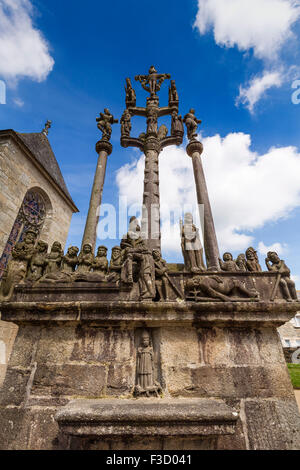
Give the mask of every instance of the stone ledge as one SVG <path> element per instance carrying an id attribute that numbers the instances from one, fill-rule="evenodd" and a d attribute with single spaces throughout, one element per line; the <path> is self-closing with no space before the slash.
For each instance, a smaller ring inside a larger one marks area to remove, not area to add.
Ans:
<path id="1" fill-rule="evenodd" d="M 237 326 L 246 327 L 250 326 L 267 327 L 278 327 L 292 319 L 300 308 L 300 302 L 288 303 L 284 301 L 272 302 L 209 302 L 202 303 L 174 302 L 151 303 L 131 302 L 92 302 L 83 301 L 79 302 L 5 302 L 1 303 L 2 320 L 11 321 L 17 324 L 49 322 L 76 322 L 98 323 L 96 325 L 104 325 L 136 327 L 143 326 L 194 326 L 198 327 L 205 326 Z"/>
<path id="2" fill-rule="evenodd" d="M 139 436 L 171 436 L 192 437 L 201 436 L 212 437 L 222 435 L 234 434 L 238 415 L 221 400 L 209 399 L 178 399 L 174 400 L 160 399 L 130 399 L 118 400 L 100 399 L 98 400 L 76 400 L 71 402 L 57 413 L 55 417 L 63 433 L 74 436 L 86 437 Z"/>

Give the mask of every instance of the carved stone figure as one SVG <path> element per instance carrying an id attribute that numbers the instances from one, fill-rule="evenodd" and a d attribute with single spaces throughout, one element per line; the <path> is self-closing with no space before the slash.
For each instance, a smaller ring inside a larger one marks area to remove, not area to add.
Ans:
<path id="1" fill-rule="evenodd" d="M 241 301 L 246 299 L 244 297 L 259 300 L 259 293 L 254 289 L 247 289 L 242 282 L 233 278 L 223 277 L 215 275 L 213 276 L 194 276 L 192 280 L 187 281 L 186 285 L 187 297 L 193 296 L 194 300 L 207 297 L 224 301 L 231 301 L 233 296 L 234 300 L 238 300 Z"/>
<path id="2" fill-rule="evenodd" d="M 31 258 L 34 255 L 35 251 L 35 246 L 37 235 L 37 233 L 33 230 L 28 230 L 25 235 L 24 237 L 24 241 L 20 243 L 20 246 L 23 251 L 24 256 L 26 257 L 29 262 Z"/>
<path id="3" fill-rule="evenodd" d="M 153 108 L 150 108 L 147 112 L 147 135 L 157 135 L 158 129 L 158 114 L 157 109 Z"/>
<path id="4" fill-rule="evenodd" d="M 17 243 L 12 251 L 12 255 L 4 272 L 0 288 L 0 299 L 1 301 L 9 299 L 13 293 L 15 285 L 21 283 L 25 278 L 27 273 L 28 265 L 28 253 L 24 247 L 24 243 Z"/>
<path id="5" fill-rule="evenodd" d="M 27 276 L 27 280 L 31 282 L 35 282 L 42 278 L 44 274 L 45 270 L 47 266 L 47 258 L 48 244 L 40 240 L 39 240 L 37 244 L 36 250 L 29 263 L 28 271 Z"/>
<path id="6" fill-rule="evenodd" d="M 171 80 L 170 82 L 169 93 L 169 105 L 170 107 L 174 106 L 178 106 L 179 102 L 179 98 L 175 82 L 175 80 Z"/>
<path id="7" fill-rule="evenodd" d="M 97 255 L 94 259 L 92 266 L 93 272 L 97 274 L 105 279 L 106 276 L 108 272 L 107 248 L 104 246 L 99 246 L 97 251 Z"/>
<path id="8" fill-rule="evenodd" d="M 180 135 L 178 136 L 183 136 L 184 132 L 184 128 L 182 118 L 181 114 L 180 116 L 176 111 L 173 111 L 172 115 L 171 134 L 173 136 Z"/>
<path id="9" fill-rule="evenodd" d="M 123 261 L 123 256 L 121 248 L 118 246 L 116 246 L 112 248 L 112 253 L 109 268 L 109 273 L 108 280 L 112 282 L 116 282 L 120 281 L 121 276 L 121 272 L 123 265 L 124 259 Z"/>
<path id="10" fill-rule="evenodd" d="M 123 114 L 120 121 L 121 125 L 121 135 L 129 137 L 132 128 L 131 123 L 131 116 L 130 112 L 126 109 Z"/>
<path id="11" fill-rule="evenodd" d="M 84 245 L 83 244 L 82 250 L 79 255 L 78 260 L 78 266 L 77 273 L 87 273 L 91 271 L 93 262 L 94 260 L 94 256 L 92 252 L 92 245 L 88 243 Z"/>
<path id="12" fill-rule="evenodd" d="M 159 301 L 169 301 L 169 289 L 168 270 L 166 261 L 162 259 L 160 251 L 161 250 L 155 249 L 153 253 L 155 272 L 155 283 L 157 292 L 159 297 Z"/>
<path id="13" fill-rule="evenodd" d="M 187 129 L 188 139 L 191 141 L 197 138 L 197 131 L 198 125 L 202 123 L 202 121 L 196 118 L 194 109 L 190 109 L 189 113 L 187 113 L 183 120 L 183 121 L 186 125 Z"/>
<path id="14" fill-rule="evenodd" d="M 141 343 L 137 350 L 137 384 L 135 388 L 135 396 L 145 396 L 149 397 L 154 395 L 158 397 L 161 390 L 160 384 L 155 381 L 154 376 L 154 353 L 149 334 L 146 330 L 142 332 Z"/>
<path id="15" fill-rule="evenodd" d="M 124 283 L 131 284 L 134 282 L 138 282 L 140 294 L 140 299 L 143 301 L 150 301 L 155 298 L 155 283 L 154 264 L 152 255 L 149 251 L 145 242 L 140 235 L 140 226 L 135 216 L 130 219 L 129 231 L 123 238 L 121 242 L 121 249 L 124 250 L 124 260 L 125 260 L 121 275 L 121 278 Z"/>
<path id="16" fill-rule="evenodd" d="M 238 270 L 236 263 L 233 259 L 233 257 L 231 253 L 225 253 L 223 256 L 223 262 L 220 258 L 219 260 L 220 266 L 222 271 L 233 272 Z"/>
<path id="17" fill-rule="evenodd" d="M 78 258 L 79 248 L 77 247 L 72 246 L 68 248 L 67 254 L 63 257 L 62 264 L 62 272 L 65 273 L 74 273 L 76 268 L 78 264 Z"/>
<path id="18" fill-rule="evenodd" d="M 199 231 L 193 223 L 193 218 L 192 214 L 188 213 L 184 217 L 184 224 L 181 228 L 181 244 L 185 265 L 186 270 L 193 273 L 198 273 L 206 270 L 203 258 L 203 247 L 201 243 L 199 235 Z"/>
<path id="19" fill-rule="evenodd" d="M 253 272 L 261 272 L 262 270 L 261 266 L 260 266 L 258 258 L 257 253 L 253 247 L 249 247 L 246 252 L 246 256 L 247 262 L 246 261 L 247 269 L 248 271 Z"/>
<path id="20" fill-rule="evenodd" d="M 167 138 L 168 131 L 167 127 L 163 124 L 164 125 L 161 125 L 158 131 L 158 135 L 157 136 L 159 140 L 163 140 L 166 136 Z"/>
<path id="21" fill-rule="evenodd" d="M 60 272 L 63 256 L 64 254 L 60 243 L 56 241 L 52 245 L 51 249 L 50 254 L 47 255 L 46 260 L 45 276 L 56 274 Z M 49 276 L 49 278 L 51 277 L 53 276 Z"/>
<path id="22" fill-rule="evenodd" d="M 280 286 L 284 297 L 287 301 L 292 302 L 293 300 L 297 301 L 297 294 L 294 281 L 290 280 L 290 270 L 285 263 L 285 261 L 281 260 L 276 252 L 268 252 L 267 257 L 265 261 L 267 267 L 270 272 L 277 272 L 278 275 L 273 295 L 275 297 L 278 286 Z"/>
<path id="23" fill-rule="evenodd" d="M 247 270 L 247 264 L 245 254 L 241 253 L 243 254 L 238 255 L 237 259 L 236 260 L 236 264 L 238 268 L 239 272 L 240 271 L 246 272 Z"/>
<path id="24" fill-rule="evenodd" d="M 150 93 L 151 96 L 153 96 L 160 90 L 161 86 L 165 79 L 169 79 L 171 78 L 170 74 L 158 74 L 158 73 L 153 65 L 152 65 L 149 70 L 149 74 L 147 75 L 139 75 L 135 77 L 135 80 L 140 82 L 144 90 Z"/>
<path id="25" fill-rule="evenodd" d="M 101 141 L 104 141 L 109 142 L 111 137 L 112 129 L 112 125 L 119 122 L 117 121 L 106 107 L 103 112 L 105 113 L 100 113 L 100 117 L 96 119 L 98 129 L 102 132 L 102 136 Z"/>
<path id="26" fill-rule="evenodd" d="M 125 86 L 126 97 L 125 101 L 126 103 L 126 107 L 135 107 L 136 105 L 136 95 L 135 91 L 132 87 L 131 81 L 130 78 L 126 78 L 126 88 Z"/>

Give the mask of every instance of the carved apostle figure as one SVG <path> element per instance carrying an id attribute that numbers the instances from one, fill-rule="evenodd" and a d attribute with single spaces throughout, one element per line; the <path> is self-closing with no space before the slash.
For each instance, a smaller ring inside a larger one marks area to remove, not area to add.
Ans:
<path id="1" fill-rule="evenodd" d="M 173 136 L 174 136 L 178 135 L 183 136 L 184 132 L 184 128 L 182 118 L 176 111 L 173 111 L 172 115 L 171 134 Z"/>
<path id="2" fill-rule="evenodd" d="M 47 266 L 47 258 L 48 244 L 40 240 L 39 240 L 34 254 L 31 259 L 29 264 L 27 276 L 27 280 L 31 282 L 35 282 L 42 278 L 43 275 Z"/>
<path id="3" fill-rule="evenodd" d="M 241 253 L 243 254 L 238 255 L 237 259 L 236 260 L 236 264 L 238 268 L 239 272 L 240 271 L 246 272 L 247 270 L 247 264 L 245 254 Z"/>
<path id="4" fill-rule="evenodd" d="M 220 258 L 219 260 L 220 266 L 222 271 L 233 272 L 238 270 L 236 263 L 233 259 L 233 258 L 232 254 L 227 252 L 228 253 L 224 253 L 223 258 L 223 262 Z"/>
<path id="5" fill-rule="evenodd" d="M 150 108 L 147 112 L 147 135 L 156 135 L 158 131 L 158 120 L 157 122 L 158 117 L 158 113 L 157 109 L 153 108 Z"/>
<path id="6" fill-rule="evenodd" d="M 131 81 L 130 78 L 126 78 L 126 84 L 125 88 L 126 96 L 125 102 L 127 107 L 135 107 L 136 105 L 136 95 L 135 91 L 132 87 Z"/>
<path id="7" fill-rule="evenodd" d="M 121 248 L 118 246 L 116 246 L 112 248 L 112 253 L 109 268 L 109 273 L 108 280 L 112 282 L 116 282 L 120 281 L 122 266 L 123 268 L 123 262 L 124 262 Z"/>
<path id="8" fill-rule="evenodd" d="M 10 298 L 13 293 L 14 287 L 17 283 L 18 284 L 24 280 L 26 276 L 28 268 L 28 254 L 24 248 L 24 243 L 17 243 L 13 249 L 11 257 L 5 270 L 3 275 L 1 284 L 0 289 L 0 300 L 6 300 Z"/>
<path id="9" fill-rule="evenodd" d="M 153 253 L 155 272 L 155 283 L 157 292 L 159 297 L 159 301 L 169 301 L 169 282 L 167 274 L 168 270 L 166 261 L 161 257 L 161 253 L 159 249 L 153 249 Z"/>
<path id="10" fill-rule="evenodd" d="M 175 80 L 171 80 L 170 82 L 169 93 L 169 106 L 171 107 L 175 105 L 175 106 L 177 105 L 178 107 L 179 99 L 179 98 L 176 86 Z"/>
<path id="11" fill-rule="evenodd" d="M 202 121 L 196 118 L 194 109 L 190 109 L 189 113 L 184 117 L 183 121 L 186 125 L 187 129 L 188 138 L 190 141 L 196 139 L 197 137 L 197 133 L 198 125 L 202 123 Z"/>
<path id="12" fill-rule="evenodd" d="M 248 271 L 253 272 L 261 272 L 262 270 L 261 266 L 260 266 L 256 250 L 252 247 L 249 247 L 246 252 L 246 256 L 247 262 L 246 260 L 247 269 Z"/>
<path id="13" fill-rule="evenodd" d="M 206 270 L 203 258 L 203 247 L 200 240 L 199 231 L 193 223 L 193 218 L 192 214 L 188 213 L 184 217 L 184 224 L 181 229 L 181 244 L 185 265 L 186 270 L 193 273 L 197 273 L 202 272 Z"/>
<path id="14" fill-rule="evenodd" d="M 142 332 L 141 343 L 137 350 L 137 384 L 135 390 L 136 395 L 145 395 L 149 397 L 154 394 L 154 395 L 159 396 L 159 391 L 161 391 L 161 387 L 154 379 L 154 352 L 151 343 L 149 334 L 146 330 Z"/>
<path id="15" fill-rule="evenodd" d="M 62 263 L 62 272 L 67 273 L 74 273 L 78 264 L 78 258 L 79 248 L 77 247 L 72 246 L 68 248 L 67 253 L 63 258 Z"/>
<path id="16" fill-rule="evenodd" d="M 106 274 L 107 275 L 108 271 L 107 248 L 104 246 L 99 246 L 97 251 L 97 255 L 94 260 L 92 265 L 92 269 L 94 273 L 96 273 L 105 279 Z"/>
<path id="17" fill-rule="evenodd" d="M 131 128 L 132 128 L 131 123 L 131 113 L 126 109 L 123 114 L 120 121 L 121 125 L 121 135 L 129 137 L 130 136 Z"/>
<path id="18" fill-rule="evenodd" d="M 60 243 L 56 241 L 52 244 L 51 250 L 46 259 L 46 263 L 47 265 L 45 270 L 45 274 L 46 276 L 58 273 L 61 269 L 61 265 L 63 256 L 63 251 Z"/>
<path id="19" fill-rule="evenodd" d="M 88 243 L 83 245 L 82 250 L 79 255 L 78 260 L 78 266 L 77 273 L 87 273 L 91 271 L 93 262 L 94 260 L 94 256 L 92 250 L 92 245 Z"/>
<path id="20" fill-rule="evenodd" d="M 155 298 L 155 287 L 154 264 L 152 255 L 149 251 L 145 241 L 141 238 L 140 231 L 140 226 L 136 217 L 131 217 L 128 232 L 123 238 L 121 242 L 121 249 L 124 250 L 124 260 L 125 260 L 121 275 L 121 278 L 124 283 L 130 284 L 134 282 L 138 282 L 140 294 L 140 299 L 143 301 L 149 301 Z"/>
<path id="21" fill-rule="evenodd" d="M 290 270 L 285 263 L 285 261 L 281 260 L 276 252 L 268 252 L 267 257 L 265 261 L 267 267 L 270 272 L 277 272 L 280 276 L 279 284 L 282 290 L 285 299 L 290 302 L 297 299 L 297 294 L 294 281 L 290 280 Z"/>
<path id="22" fill-rule="evenodd" d="M 98 129 L 102 132 L 102 136 L 101 141 L 110 141 L 112 130 L 112 125 L 119 122 L 117 121 L 106 107 L 103 112 L 105 113 L 100 113 L 100 117 L 96 119 Z"/>

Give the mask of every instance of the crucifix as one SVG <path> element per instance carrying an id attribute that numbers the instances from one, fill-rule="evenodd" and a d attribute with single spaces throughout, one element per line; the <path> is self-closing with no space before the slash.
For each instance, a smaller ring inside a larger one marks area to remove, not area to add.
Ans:
<path id="1" fill-rule="evenodd" d="M 137 107 L 135 91 L 133 89 L 129 78 L 126 79 L 126 108 L 121 119 L 121 145 L 124 147 L 136 147 L 143 151 L 145 155 L 145 164 L 142 221 L 142 235 L 147 241 L 149 250 L 161 249 L 160 218 L 159 164 L 159 155 L 163 148 L 172 145 L 181 145 L 183 141 L 184 130 L 182 117 L 178 115 L 178 107 L 179 101 L 175 83 L 173 80 L 169 89 L 169 101 L 168 106 L 162 107 L 159 106 L 159 98 L 157 94 L 165 80 L 171 78 L 170 74 L 159 74 L 156 70 L 154 66 L 151 66 L 148 75 L 139 75 L 135 77 L 135 80 L 140 82 L 144 90 L 151 94 L 147 99 L 146 107 Z M 141 116 L 146 118 L 147 126 L 146 132 L 141 134 L 136 138 L 130 136 L 131 130 L 131 118 L 134 116 Z M 158 127 L 158 118 L 168 115 L 171 115 L 171 129 L 170 136 L 168 136 L 169 131 L 164 124 Z"/>

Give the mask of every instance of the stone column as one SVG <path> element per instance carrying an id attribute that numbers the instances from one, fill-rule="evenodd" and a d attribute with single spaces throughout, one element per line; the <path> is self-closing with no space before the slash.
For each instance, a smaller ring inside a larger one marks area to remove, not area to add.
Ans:
<path id="1" fill-rule="evenodd" d="M 193 166 L 196 188 L 198 205 L 204 205 L 204 247 L 208 269 L 220 270 L 219 261 L 219 251 L 215 228 L 206 182 L 201 159 L 201 155 L 203 151 L 203 146 L 201 142 L 197 141 L 193 141 L 188 144 L 186 150 L 188 155 L 192 158 Z"/>
<path id="2" fill-rule="evenodd" d="M 92 191 L 90 201 L 88 214 L 86 222 L 84 234 L 82 242 L 82 246 L 85 244 L 90 243 L 94 251 L 96 242 L 97 234 L 97 227 L 100 215 L 100 208 L 102 199 L 103 189 L 105 178 L 106 168 L 107 162 L 107 158 L 112 152 L 112 146 L 109 142 L 105 141 L 99 141 L 96 145 L 96 151 L 99 155 L 96 169 Z"/>
<path id="3" fill-rule="evenodd" d="M 160 217 L 160 204 L 159 181 L 159 163 L 160 143 L 157 138 L 149 137 L 144 145 L 145 161 L 144 188 L 143 197 L 142 233 L 144 237 L 148 240 L 148 246 L 150 251 L 157 248 L 161 249 Z"/>

